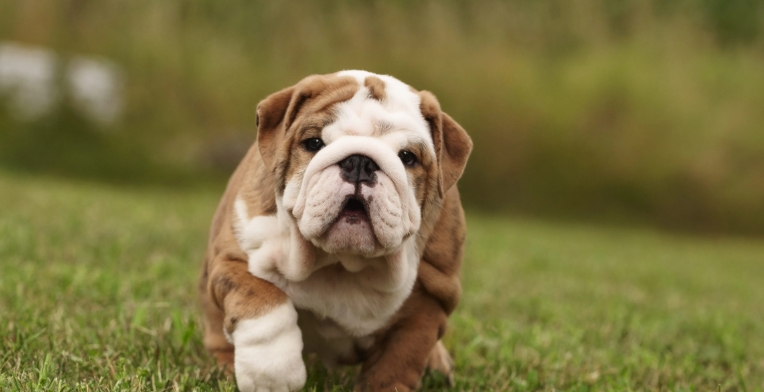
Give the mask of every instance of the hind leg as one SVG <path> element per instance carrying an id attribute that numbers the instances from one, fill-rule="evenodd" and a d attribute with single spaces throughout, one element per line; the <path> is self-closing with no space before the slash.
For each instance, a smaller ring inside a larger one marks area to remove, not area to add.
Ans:
<path id="1" fill-rule="evenodd" d="M 428 358 L 427 365 L 427 369 L 438 372 L 446 376 L 448 381 L 449 386 L 453 386 L 454 382 L 454 378 L 453 361 L 448 352 L 441 341 L 438 341 L 431 351 Z"/>

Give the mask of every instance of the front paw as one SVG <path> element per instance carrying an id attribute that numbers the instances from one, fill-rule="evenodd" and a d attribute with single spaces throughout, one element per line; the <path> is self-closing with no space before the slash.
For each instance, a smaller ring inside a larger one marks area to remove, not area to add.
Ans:
<path id="1" fill-rule="evenodd" d="M 301 389 L 306 381 L 306 369 L 302 357 L 303 342 L 300 329 L 297 325 L 297 314 L 290 302 L 286 303 L 257 318 L 239 321 L 231 335 L 232 341 L 235 347 L 234 356 L 234 366 L 237 384 L 241 392 L 266 391 L 292 391 Z"/>

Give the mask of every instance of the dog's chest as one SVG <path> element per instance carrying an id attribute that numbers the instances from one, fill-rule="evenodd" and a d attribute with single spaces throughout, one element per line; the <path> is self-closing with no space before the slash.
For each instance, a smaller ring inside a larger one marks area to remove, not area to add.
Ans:
<path id="1" fill-rule="evenodd" d="M 370 348 L 373 343 L 373 333 L 385 327 L 411 291 L 409 284 L 397 290 L 384 290 L 380 288 L 379 272 L 372 269 L 350 274 L 341 264 L 334 264 L 314 272 L 307 280 L 299 282 L 287 282 L 281 286 L 293 302 L 299 313 L 299 326 L 302 331 L 305 351 L 317 353 L 323 362 L 329 366 L 340 364 L 353 364 L 361 360 L 364 351 Z"/>
<path id="2" fill-rule="evenodd" d="M 400 307 L 411 291 L 416 274 L 415 269 L 408 274 L 411 278 L 399 286 L 392 288 L 386 287 L 385 271 L 381 271 L 373 267 L 354 273 L 348 271 L 340 264 L 333 264 L 315 271 L 305 280 L 298 282 L 283 281 L 277 283 L 287 294 L 293 302 L 296 308 L 312 312 L 317 320 L 330 320 L 346 331 L 349 336 L 360 337 L 369 335 L 385 326 L 389 320 Z"/>

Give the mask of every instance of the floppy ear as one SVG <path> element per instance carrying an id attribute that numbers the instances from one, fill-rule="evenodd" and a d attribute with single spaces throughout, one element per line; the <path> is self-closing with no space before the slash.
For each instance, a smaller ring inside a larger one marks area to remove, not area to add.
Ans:
<path id="1" fill-rule="evenodd" d="M 447 114 L 441 111 L 439 103 L 433 94 L 427 91 L 420 91 L 420 109 L 425 119 L 430 126 L 439 168 L 439 193 L 442 198 L 450 188 L 455 185 L 465 169 L 466 163 L 473 146 L 471 139 L 463 128 Z"/>
<path id="2" fill-rule="evenodd" d="M 256 110 L 257 115 L 256 119 L 258 148 L 263 161 L 271 172 L 275 169 L 278 148 L 285 136 L 286 124 L 284 120 L 295 89 L 293 86 L 272 94 L 259 103 Z"/>

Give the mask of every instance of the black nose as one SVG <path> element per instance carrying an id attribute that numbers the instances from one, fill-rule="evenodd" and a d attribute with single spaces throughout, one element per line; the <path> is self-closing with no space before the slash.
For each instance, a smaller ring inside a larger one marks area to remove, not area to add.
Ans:
<path id="1" fill-rule="evenodd" d="M 355 154 L 357 155 L 352 155 L 339 162 L 342 178 L 346 181 L 353 183 L 367 182 L 367 183 L 372 184 L 376 182 L 376 176 L 375 171 L 379 170 L 378 165 L 370 158 L 366 156 Z"/>

